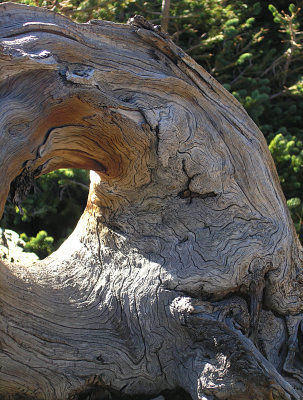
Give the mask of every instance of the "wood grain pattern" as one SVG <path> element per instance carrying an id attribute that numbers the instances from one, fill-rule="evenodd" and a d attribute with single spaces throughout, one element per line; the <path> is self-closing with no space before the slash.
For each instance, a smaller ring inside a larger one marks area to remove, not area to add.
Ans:
<path id="1" fill-rule="evenodd" d="M 127 25 L 98 21 L 80 25 L 50 11 L 4 2 L 0 7 L 0 210 L 1 214 L 10 189 L 16 203 L 20 205 L 32 179 L 58 168 L 77 167 L 93 170 L 87 207 L 74 232 L 58 251 L 45 260 L 29 266 L 0 263 L 0 397 L 5 400 L 19 398 L 41 400 L 81 399 L 97 388 L 100 397 L 142 396 L 147 399 L 180 387 L 189 393 L 193 400 L 240 399 L 300 399 L 303 394 L 301 348 L 303 304 L 302 253 L 265 139 L 238 102 L 186 54 L 141 17 L 136 17 Z"/>

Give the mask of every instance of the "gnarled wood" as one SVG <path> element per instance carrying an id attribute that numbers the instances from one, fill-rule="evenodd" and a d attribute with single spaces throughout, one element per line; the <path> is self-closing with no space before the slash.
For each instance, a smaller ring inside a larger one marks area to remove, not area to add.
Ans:
<path id="1" fill-rule="evenodd" d="M 0 5 L 0 161 L 1 190 L 0 207 L 2 212 L 10 188 L 15 202 L 20 205 L 32 179 L 57 168 L 79 167 L 93 170 L 87 207 L 75 231 L 57 252 L 45 260 L 29 266 L 0 263 L 0 395 L 2 399 L 28 398 L 40 400 L 75 399 L 95 388 L 103 395 L 155 396 L 166 390 L 184 388 L 194 400 L 235 399 L 299 399 L 302 392 L 302 362 L 299 356 L 302 313 L 302 254 L 264 138 L 238 102 L 206 72 L 162 34 L 140 17 L 135 17 L 128 26 L 100 21 L 79 25 L 57 14 L 41 9 L 6 3 Z"/>

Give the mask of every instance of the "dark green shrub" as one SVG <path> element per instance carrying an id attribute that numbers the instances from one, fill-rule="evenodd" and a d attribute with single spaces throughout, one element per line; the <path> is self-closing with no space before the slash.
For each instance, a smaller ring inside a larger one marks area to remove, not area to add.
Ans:
<path id="1" fill-rule="evenodd" d="M 26 243 L 25 246 L 25 251 L 27 251 L 35 253 L 39 256 L 40 260 L 51 254 L 54 250 L 54 238 L 49 236 L 48 235 L 46 231 L 42 230 L 42 231 L 38 232 L 36 236 L 37 237 L 29 237 L 24 233 L 21 234 L 20 237 Z"/>
<path id="2" fill-rule="evenodd" d="M 37 180 L 35 186 L 22 204 L 23 212 L 21 216 L 19 209 L 10 203 L 6 206 L 3 219 L 0 227 L 13 229 L 20 234 L 26 232 L 27 237 L 30 237 L 27 248 L 36 245 L 41 247 L 40 253 L 47 254 L 58 247 L 67 236 L 71 233 L 80 217 L 86 204 L 89 185 L 88 171 L 67 169 L 61 169 L 42 176 Z M 40 231 L 44 231 L 49 232 L 50 236 L 42 234 Z M 53 237 L 53 244 L 48 238 Z"/>

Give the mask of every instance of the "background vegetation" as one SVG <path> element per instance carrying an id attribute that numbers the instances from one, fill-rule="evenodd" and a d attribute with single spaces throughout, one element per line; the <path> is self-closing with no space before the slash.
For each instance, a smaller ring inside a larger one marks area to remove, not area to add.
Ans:
<path id="1" fill-rule="evenodd" d="M 299 237 L 303 240 L 303 121 L 302 117 L 303 105 L 303 58 L 302 47 L 303 33 L 301 29 L 303 21 L 303 13 L 300 8 L 302 1 L 296 1 L 291 4 L 283 0 L 261 1 L 249 0 L 175 0 L 170 3 L 169 12 L 168 31 L 173 40 L 187 52 L 233 94 L 245 108 L 264 134 L 276 164 L 281 182 Z M 20 233 L 27 232 L 23 237 L 27 242 L 28 248 L 43 256 L 51 252 L 72 230 L 85 204 L 87 194 L 88 176 L 85 171 L 59 170 L 39 179 L 35 189 L 24 203 L 24 216 L 20 215 L 11 204 L 7 205 L 2 227 L 9 227 Z M 163 23 L 162 1 L 126 0 L 119 1 L 97 0 L 21 0 L 20 2 L 47 8 L 61 13 L 79 22 L 85 22 L 91 19 L 103 19 L 119 22 L 125 22 L 135 14 L 141 14 L 155 24 Z"/>

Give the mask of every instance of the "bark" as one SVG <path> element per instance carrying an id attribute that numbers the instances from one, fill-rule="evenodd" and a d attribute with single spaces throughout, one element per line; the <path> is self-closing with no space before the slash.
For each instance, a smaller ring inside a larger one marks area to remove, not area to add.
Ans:
<path id="1" fill-rule="evenodd" d="M 66 18 L 46 10 L 9 3 L 0 4 L 0 146 L 1 212 L 10 189 L 13 200 L 20 205 L 34 178 L 58 168 L 73 167 L 92 169 L 90 192 L 86 209 L 74 232 L 58 251 L 43 261 L 24 266 L 0 262 L 0 399 L 27 399 L 46 400 L 83 399 L 95 388 L 100 398 L 172 396 L 174 389 L 181 388 L 195 400 L 236 399 L 299 399 L 302 394 L 302 360 L 300 356 L 302 333 L 302 251 L 292 224 L 273 163 L 262 134 L 236 100 L 186 54 L 141 17 L 136 17 L 127 25 L 98 21 L 78 25 Z"/>
<path id="2" fill-rule="evenodd" d="M 170 0 L 162 0 L 162 4 L 161 21 L 161 30 L 164 32 L 168 32 L 169 21 L 170 7 Z"/>

